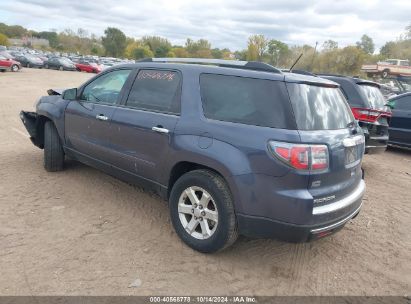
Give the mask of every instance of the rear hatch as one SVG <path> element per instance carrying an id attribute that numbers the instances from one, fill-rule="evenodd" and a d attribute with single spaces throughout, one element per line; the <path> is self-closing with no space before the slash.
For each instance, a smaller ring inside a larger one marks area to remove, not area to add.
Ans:
<path id="1" fill-rule="evenodd" d="M 337 85 L 327 84 L 288 83 L 287 86 L 302 144 L 326 145 L 328 149 L 328 166 L 322 170 L 310 170 L 308 189 L 314 199 L 314 204 L 319 206 L 340 200 L 350 194 L 358 187 L 362 177 L 361 164 L 364 151 L 364 138 L 361 130 L 353 116 L 349 106 Z"/>
<path id="2" fill-rule="evenodd" d="M 360 95 L 362 98 L 365 105 L 365 109 L 368 110 L 368 113 L 365 112 L 363 113 L 368 115 L 365 120 L 371 122 L 376 122 L 384 126 L 388 126 L 390 117 L 391 117 L 391 113 L 390 109 L 386 105 L 386 100 L 381 92 L 379 87 L 368 82 L 358 82 L 360 90 Z"/>

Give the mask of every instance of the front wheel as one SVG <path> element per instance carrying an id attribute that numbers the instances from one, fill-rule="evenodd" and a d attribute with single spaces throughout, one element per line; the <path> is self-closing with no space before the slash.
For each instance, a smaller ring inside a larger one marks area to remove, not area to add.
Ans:
<path id="1" fill-rule="evenodd" d="M 185 174 L 177 180 L 172 189 L 169 202 L 171 218 L 175 231 L 179 236 L 187 245 L 196 250 L 205 253 L 212 253 L 223 249 L 233 244 L 238 236 L 237 228 L 232 196 L 227 184 L 221 176 L 209 170 L 195 170 Z"/>
<path id="2" fill-rule="evenodd" d="M 389 76 L 389 72 L 391 72 L 387 69 L 386 69 L 382 71 L 382 78 L 387 78 Z"/>
<path id="3" fill-rule="evenodd" d="M 30 63 L 27 63 L 26 66 L 28 68 L 30 68 Z"/>
<path id="4" fill-rule="evenodd" d="M 64 69 L 63 66 L 60 66 L 59 69 L 61 71 L 65 70 Z"/>
<path id="5" fill-rule="evenodd" d="M 12 64 L 11 70 L 12 72 L 16 72 L 19 71 L 19 66 L 15 64 L 13 66 Z"/>
<path id="6" fill-rule="evenodd" d="M 52 121 L 46 121 L 44 128 L 44 167 L 47 171 L 52 172 L 59 171 L 63 170 L 64 160 L 64 152 L 63 147 L 61 143 L 59 135 Z"/>

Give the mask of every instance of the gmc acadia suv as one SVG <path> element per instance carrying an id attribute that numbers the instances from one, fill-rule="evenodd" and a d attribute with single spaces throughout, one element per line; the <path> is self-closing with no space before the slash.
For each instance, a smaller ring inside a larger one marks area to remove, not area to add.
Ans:
<path id="1" fill-rule="evenodd" d="M 62 171 L 65 157 L 85 163 L 131 183 L 139 184 L 154 190 L 168 201 L 172 223 L 178 235 L 187 245 L 201 252 L 215 252 L 232 244 L 239 234 L 257 237 L 275 237 L 294 242 L 307 241 L 325 236 L 339 229 L 359 212 L 365 187 L 362 177 L 361 164 L 364 151 L 364 136 L 336 83 L 325 79 L 283 72 L 267 64 L 252 62 L 198 59 L 156 58 L 134 64 L 120 65 L 107 69 L 78 88 L 63 91 L 49 90 L 49 95 L 38 100 L 35 112 L 21 112 L 21 118 L 34 144 L 44 150 L 44 166 L 47 171 Z"/>

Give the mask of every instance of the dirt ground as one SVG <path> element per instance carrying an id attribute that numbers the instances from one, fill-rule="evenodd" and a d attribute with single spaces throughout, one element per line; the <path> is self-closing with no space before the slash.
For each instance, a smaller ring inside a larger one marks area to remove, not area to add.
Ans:
<path id="1" fill-rule="evenodd" d="M 93 75 L 83 73 L 28 69 L 15 73 L 0 73 L 0 295 L 267 295 L 411 295 L 411 151 L 392 149 L 383 154 L 366 156 L 364 163 L 366 174 L 367 191 L 362 212 L 341 231 L 333 236 L 312 243 L 292 244 L 277 241 L 240 238 L 235 245 L 222 253 L 206 255 L 195 252 L 183 244 L 172 229 L 166 204 L 159 198 L 84 165 L 73 162 L 68 163 L 64 172 L 48 173 L 42 168 L 43 152 L 32 145 L 18 116 L 20 109 L 32 110 L 34 102 L 50 88 L 67 88 L 77 86 Z"/>

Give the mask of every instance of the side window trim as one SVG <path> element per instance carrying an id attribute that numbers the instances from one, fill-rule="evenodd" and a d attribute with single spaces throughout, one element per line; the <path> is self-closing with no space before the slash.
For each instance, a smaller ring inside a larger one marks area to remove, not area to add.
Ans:
<path id="1" fill-rule="evenodd" d="M 132 109 L 146 112 L 157 113 L 176 116 L 181 116 L 181 101 L 182 91 L 183 79 L 183 75 L 181 71 L 177 69 L 172 69 L 152 67 L 138 67 L 135 71 L 132 76 L 132 81 L 130 81 L 130 86 L 128 90 L 124 95 L 119 107 Z M 136 107 L 132 106 L 126 104 L 129 98 L 132 88 L 134 84 L 137 79 L 139 72 L 143 70 L 166 71 L 173 72 L 177 73 L 180 79 L 178 88 L 177 92 L 177 103 L 179 103 L 179 111 L 178 113 L 163 111 L 157 111 L 153 109 L 148 109 L 140 107 Z"/>
<path id="2" fill-rule="evenodd" d="M 119 68 L 115 69 L 105 72 L 101 73 L 97 76 L 94 77 L 88 81 L 79 88 L 76 100 L 80 102 L 84 102 L 88 103 L 105 105 L 112 106 L 118 106 L 121 102 L 124 96 L 123 96 L 126 90 L 126 85 L 129 81 L 131 76 L 133 75 L 134 69 L 130 67 L 126 67 L 122 68 Z M 83 93 L 85 88 L 90 84 L 100 78 L 112 72 L 119 71 L 121 70 L 130 70 L 130 73 L 127 78 L 121 90 L 117 99 L 115 103 L 96 102 L 85 100 L 80 99 Z"/>

